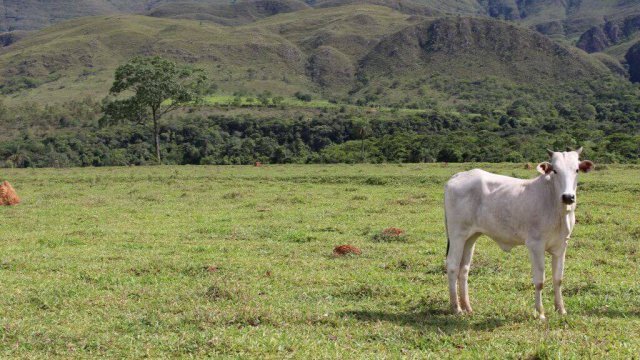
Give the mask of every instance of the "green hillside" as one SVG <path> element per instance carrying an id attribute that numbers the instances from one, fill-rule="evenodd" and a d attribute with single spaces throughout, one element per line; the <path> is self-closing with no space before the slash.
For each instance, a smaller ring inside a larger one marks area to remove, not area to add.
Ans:
<path id="1" fill-rule="evenodd" d="M 426 92 L 433 91 L 446 92 L 448 97 L 471 98 L 484 102 L 489 100 L 481 95 L 487 85 L 515 89 L 522 87 L 529 95 L 539 89 L 547 92 L 552 85 L 556 92 L 570 92 L 569 88 L 581 82 L 600 81 L 611 73 L 601 62 L 568 47 L 561 46 L 542 35 L 502 22 L 476 18 L 444 18 L 433 21 L 428 21 L 409 27 L 381 41 L 362 61 L 361 73 L 376 84 L 385 83 L 389 78 L 396 79 L 397 91 L 390 96 L 385 94 L 379 97 L 388 99 L 404 97 L 411 93 L 417 98 Z M 463 89 L 464 84 L 475 84 L 475 88 Z M 458 91 L 466 92 L 463 97 Z M 410 91 L 412 84 L 416 91 Z M 505 95 L 505 100 L 513 98 Z"/>
<path id="2" fill-rule="evenodd" d="M 144 0 L 123 1 L 123 0 L 110 1 L 98 0 L 80 0 L 76 1 L 62 0 L 47 1 L 31 0 L 5 0 L 0 3 L 0 31 L 27 30 L 39 29 L 61 21 L 78 17 L 113 13 L 123 11 L 140 11 L 144 10 Z"/>
<path id="3" fill-rule="evenodd" d="M 185 3 L 185 1 L 167 0 L 44 0 L 3 0 L 0 4 L 0 31 L 27 30 L 40 29 L 58 22 L 79 17 L 120 13 L 142 13 L 164 4 L 179 3 Z M 187 0 L 191 4 L 229 4 L 228 0 Z"/>
<path id="4" fill-rule="evenodd" d="M 7 0 L 0 3 L 0 46 L 7 46 L 25 37 L 23 32 L 42 29 L 65 20 L 88 16 L 121 15 L 129 14 L 171 19 L 186 19 L 227 26 L 235 26 L 251 24 L 275 15 L 303 11 L 312 7 L 317 9 L 338 8 L 348 11 L 345 5 L 373 5 L 385 7 L 407 15 L 432 17 L 447 16 L 474 16 L 507 20 L 549 36 L 566 44 L 575 45 L 588 52 L 605 51 L 623 62 L 627 50 L 635 43 L 637 31 L 640 27 L 640 3 L 634 1 L 612 0 L 582 0 L 578 1 L 552 0 L 327 0 L 136 0 L 132 1 L 114 0 L 49 0 L 45 1 L 27 0 Z"/>
<path id="5" fill-rule="evenodd" d="M 438 18 L 410 15 L 381 6 L 351 5 L 347 6 L 309 9 L 275 15 L 240 26 L 226 26 L 202 21 L 127 15 L 82 18 L 65 22 L 38 32 L 0 51 L 0 91 L 6 95 L 9 103 L 31 99 L 46 102 L 59 102 L 86 96 L 101 98 L 107 94 L 115 67 L 135 55 L 160 55 L 205 68 L 221 92 L 229 94 L 239 91 L 253 93 L 265 91 L 288 96 L 297 91 L 304 91 L 329 99 L 404 107 L 428 97 L 447 105 L 456 99 L 486 101 L 484 86 L 464 90 L 466 99 L 461 98 L 461 86 L 478 81 L 490 81 L 500 87 L 557 88 L 562 92 L 551 97 L 560 97 L 574 87 L 607 78 L 620 83 L 602 62 L 593 57 L 554 42 L 537 32 L 496 20 L 477 18 Z"/>
<path id="6" fill-rule="evenodd" d="M 157 17 L 194 19 L 222 23 L 228 25 L 235 25 L 248 22 L 278 13 L 302 10 L 311 6 L 315 6 L 325 8 L 353 4 L 369 4 L 386 6 L 409 13 L 424 13 L 426 8 L 432 5 L 436 8 L 448 11 L 459 11 L 463 14 L 478 13 L 467 6 L 450 5 L 455 1 L 446 1 L 442 4 L 426 4 L 408 0 L 337 0 L 333 1 L 271 0 L 99 0 L 49 0 L 45 1 L 33 0 L 4 0 L 0 5 L 0 32 L 20 30 L 37 30 L 65 20 L 88 16 L 119 14 L 137 14 Z"/>
<path id="7" fill-rule="evenodd" d="M 319 46 L 330 46 L 346 54 L 346 61 L 353 65 L 383 37 L 413 22 L 408 15 L 377 6 L 350 6 L 342 8 L 332 8 L 300 11 L 295 13 L 278 15 L 246 26 L 227 27 L 205 22 L 124 15 L 78 19 L 63 23 L 39 32 L 0 52 L 0 68 L 3 75 L 2 92 L 9 95 L 9 100 L 38 99 L 43 102 L 67 99 L 78 94 L 105 97 L 115 67 L 135 54 L 157 54 L 200 66 L 208 70 L 210 76 L 224 91 L 231 92 L 241 89 L 266 90 L 278 93 L 290 94 L 298 90 L 317 92 L 322 89 L 307 74 L 307 63 Z"/>
<path id="8" fill-rule="evenodd" d="M 605 20 L 610 20 L 640 13 L 640 4 L 632 1 L 612 0 L 582 0 L 578 1 L 552 0 L 530 0 L 526 1 L 510 0 L 308 0 L 304 1 L 292 0 L 250 0 L 246 1 L 216 0 L 80 0 L 76 1 L 62 0 L 39 1 L 35 0 L 5 0 L 0 5 L 0 31 L 39 29 L 63 20 L 85 16 L 121 13 L 146 13 L 154 16 L 198 19 L 219 22 L 244 22 L 285 11 L 296 11 L 308 5 L 321 8 L 340 6 L 348 4 L 369 4 L 386 6 L 407 13 L 441 13 L 467 16 L 471 15 L 484 16 L 517 21 L 548 34 L 560 34 L 575 38 L 595 25 L 604 24 Z"/>
<path id="9" fill-rule="evenodd" d="M 582 0 L 576 1 L 554 0 L 533 0 L 531 1 L 517 2 L 526 4 L 519 9 L 522 15 L 521 20 L 526 24 L 531 25 L 536 27 L 544 32 L 553 34 L 562 33 L 573 39 L 594 25 L 604 23 L 606 19 L 613 19 L 628 15 L 632 13 L 640 13 L 640 4 L 634 1 L 614 0 Z"/>
<path id="10" fill-rule="evenodd" d="M 31 88 L 27 93 L 20 92 L 11 94 L 10 98 L 35 99 L 46 102 L 87 95 L 104 97 L 110 85 L 115 67 L 135 55 L 159 54 L 180 61 L 204 66 L 214 80 L 229 85 L 230 90 L 241 80 L 246 79 L 256 83 L 277 81 L 279 86 L 296 88 L 308 82 L 304 74 L 304 56 L 297 47 L 281 37 L 271 33 L 223 27 L 215 24 L 181 20 L 158 19 L 144 16 L 120 15 L 109 17 L 85 18 L 69 21 L 40 32 L 8 48 L 0 54 L 0 66 L 4 82 L 3 92 L 10 92 L 14 89 Z M 281 81 L 285 73 L 289 80 L 285 83 Z M 250 68 L 259 74 L 250 76 Z"/>
<path id="11" fill-rule="evenodd" d="M 253 0 L 236 2 L 232 5 L 227 2 L 213 3 L 186 2 L 168 3 L 159 5 L 144 14 L 149 16 L 165 18 L 184 19 L 207 21 L 229 26 L 245 24 L 270 16 L 278 14 L 298 11 L 310 8 L 306 3 L 296 0 Z"/>

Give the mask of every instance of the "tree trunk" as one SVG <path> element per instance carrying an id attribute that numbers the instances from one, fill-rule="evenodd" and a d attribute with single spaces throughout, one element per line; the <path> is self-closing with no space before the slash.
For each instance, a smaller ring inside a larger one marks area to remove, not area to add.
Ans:
<path id="1" fill-rule="evenodd" d="M 156 113 L 156 109 L 154 109 L 152 114 L 153 118 L 154 132 L 155 148 L 158 164 L 162 164 L 161 156 L 160 151 L 160 139 L 159 134 L 158 119 Z"/>

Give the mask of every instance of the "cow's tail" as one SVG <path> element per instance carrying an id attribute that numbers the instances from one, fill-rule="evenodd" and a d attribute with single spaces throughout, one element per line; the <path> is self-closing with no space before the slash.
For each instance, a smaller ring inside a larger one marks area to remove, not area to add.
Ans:
<path id="1" fill-rule="evenodd" d="M 447 237 L 446 258 L 447 257 L 448 257 L 449 252 L 450 248 L 450 242 L 448 230 L 447 225 L 446 208 L 445 210 L 445 229 Z"/>
<path id="2" fill-rule="evenodd" d="M 445 228 L 447 239 L 446 257 L 448 257 L 449 252 L 450 248 L 450 240 L 449 236 L 447 220 L 446 207 L 446 186 L 445 189 L 445 199 L 444 204 L 445 202 L 444 211 L 444 216 Z"/>

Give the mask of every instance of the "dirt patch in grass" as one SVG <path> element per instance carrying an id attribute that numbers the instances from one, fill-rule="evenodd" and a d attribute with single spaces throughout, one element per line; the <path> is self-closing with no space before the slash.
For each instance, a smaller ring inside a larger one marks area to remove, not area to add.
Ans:
<path id="1" fill-rule="evenodd" d="M 333 254 L 336 256 L 357 255 L 361 255 L 362 253 L 360 249 L 354 246 L 350 245 L 339 245 L 341 246 L 336 246 L 333 251 Z"/>

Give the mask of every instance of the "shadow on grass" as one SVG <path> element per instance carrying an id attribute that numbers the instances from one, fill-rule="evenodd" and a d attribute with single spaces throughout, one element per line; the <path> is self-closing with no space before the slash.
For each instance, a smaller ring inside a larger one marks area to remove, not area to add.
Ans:
<path id="1" fill-rule="evenodd" d="M 585 310 L 575 313 L 580 316 L 599 317 L 605 317 L 614 319 L 617 318 L 640 318 L 640 308 L 628 309 L 623 309 L 609 308 L 601 307 L 603 308 L 589 309 Z"/>
<path id="2" fill-rule="evenodd" d="M 522 314 L 514 314 L 502 316 L 457 315 L 452 315 L 445 304 L 436 303 L 425 306 L 422 304 L 406 311 L 392 312 L 372 310 L 358 310 L 346 311 L 341 314 L 344 316 L 351 317 L 364 322 L 389 322 L 404 326 L 410 326 L 422 329 L 428 329 L 449 334 L 464 329 L 468 329 L 480 331 L 491 331 L 497 328 L 514 323 L 528 321 Z"/>

